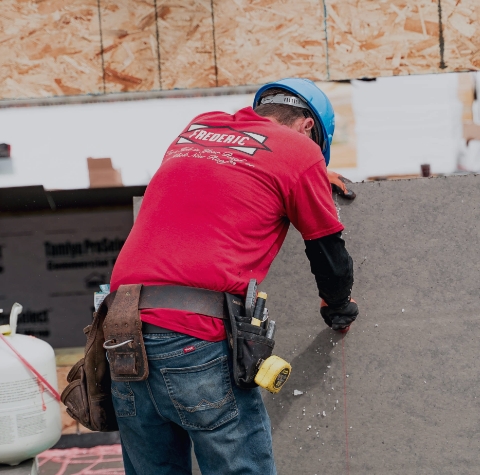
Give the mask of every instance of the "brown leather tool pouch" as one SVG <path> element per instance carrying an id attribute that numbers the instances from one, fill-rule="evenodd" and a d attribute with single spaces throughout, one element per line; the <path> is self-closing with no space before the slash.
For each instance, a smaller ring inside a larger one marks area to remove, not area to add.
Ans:
<path id="1" fill-rule="evenodd" d="M 103 346 L 107 351 L 107 356 L 110 366 L 110 373 L 113 381 L 144 381 L 149 375 L 148 364 L 143 338 L 139 307 L 139 302 L 142 285 L 137 285 L 121 285 L 117 291 L 115 298 L 109 310 L 103 326 L 105 341 Z"/>
<path id="2" fill-rule="evenodd" d="M 103 304 L 94 315 L 93 323 L 85 328 L 84 332 L 87 336 L 87 343 L 85 349 L 84 357 L 73 366 L 67 377 L 68 385 L 62 393 L 61 399 L 66 408 L 67 413 L 74 419 L 87 428 L 93 431 L 117 431 L 118 427 L 112 401 L 110 374 L 103 345 L 104 341 L 103 326 L 107 307 Z"/>

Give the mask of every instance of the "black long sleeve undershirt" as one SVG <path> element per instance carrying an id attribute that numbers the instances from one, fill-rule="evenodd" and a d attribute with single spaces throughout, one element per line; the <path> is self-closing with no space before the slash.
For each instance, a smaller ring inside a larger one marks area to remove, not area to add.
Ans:
<path id="1" fill-rule="evenodd" d="M 315 277 L 320 296 L 330 307 L 335 308 L 344 307 L 349 301 L 354 280 L 353 277 L 353 262 L 345 247 L 345 243 L 341 236 L 340 232 L 317 239 L 304 241 L 306 247 L 305 251 L 310 263 L 311 271 Z"/>

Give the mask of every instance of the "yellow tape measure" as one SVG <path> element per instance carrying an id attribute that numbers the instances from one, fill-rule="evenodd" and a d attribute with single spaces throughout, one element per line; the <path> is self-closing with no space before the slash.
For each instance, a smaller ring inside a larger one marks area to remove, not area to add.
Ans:
<path id="1" fill-rule="evenodd" d="M 266 359 L 261 365 L 255 378 L 255 383 L 272 393 L 278 393 L 286 382 L 291 372 L 291 365 L 280 357 L 273 355 Z"/>

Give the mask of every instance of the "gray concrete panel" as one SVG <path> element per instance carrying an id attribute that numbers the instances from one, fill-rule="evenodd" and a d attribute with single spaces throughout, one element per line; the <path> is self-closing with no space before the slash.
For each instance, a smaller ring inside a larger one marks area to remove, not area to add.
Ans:
<path id="1" fill-rule="evenodd" d="M 480 406 L 479 363 L 480 274 L 476 256 L 480 246 L 480 176 L 470 176 L 362 183 L 351 186 L 358 195 L 352 203 L 337 197 L 340 217 L 346 228 L 344 237 L 355 264 L 355 282 L 353 294 L 360 307 L 360 316 L 345 337 L 326 328 L 319 314 L 319 299 L 300 235 L 293 228 L 261 288 L 269 293 L 269 313 L 278 324 L 275 353 L 293 363 L 293 374 L 279 395 L 265 395 L 273 427 L 275 453 L 279 475 L 304 474 L 334 475 L 435 474 L 479 474 L 479 410 Z M 294 389 L 304 393 L 294 397 Z"/>

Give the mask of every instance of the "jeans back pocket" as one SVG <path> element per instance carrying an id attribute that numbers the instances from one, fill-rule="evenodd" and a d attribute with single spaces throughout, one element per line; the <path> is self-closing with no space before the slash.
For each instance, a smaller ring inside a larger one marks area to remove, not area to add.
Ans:
<path id="1" fill-rule="evenodd" d="M 238 415 L 238 410 L 233 392 L 228 365 L 227 356 L 222 356 L 207 363 L 197 366 L 182 368 L 165 368 L 161 371 L 171 399 L 177 411 L 183 426 L 190 429 L 207 430 L 212 430 L 229 421 Z"/>

